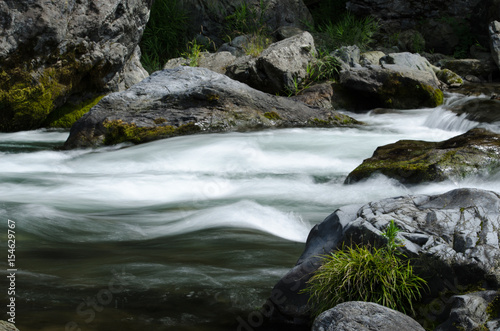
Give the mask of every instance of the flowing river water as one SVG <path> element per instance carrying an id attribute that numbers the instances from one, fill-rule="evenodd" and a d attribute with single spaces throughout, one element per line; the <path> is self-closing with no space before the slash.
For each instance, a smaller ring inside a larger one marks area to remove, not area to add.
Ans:
<path id="1" fill-rule="evenodd" d="M 404 139 L 439 141 L 458 135 L 477 125 L 439 107 L 382 114 L 349 114 L 369 125 L 353 128 L 311 129 L 288 129 L 257 132 L 184 136 L 133 146 L 120 146 L 69 151 L 58 150 L 68 136 L 68 132 L 43 130 L 0 134 L 0 239 L 2 250 L 0 264 L 2 302 L 7 303 L 7 219 L 16 223 L 16 326 L 21 330 L 237 330 L 239 321 L 254 317 L 252 313 L 264 303 L 274 285 L 295 263 L 303 249 L 309 230 L 340 206 L 406 194 L 441 193 L 459 187 L 475 187 L 500 191 L 500 177 L 498 173 L 485 178 L 470 178 L 462 181 L 420 185 L 408 188 L 382 176 L 352 185 L 343 185 L 346 175 L 365 159 L 371 156 L 376 147 Z M 446 104 L 463 102 L 467 98 L 448 94 Z"/>

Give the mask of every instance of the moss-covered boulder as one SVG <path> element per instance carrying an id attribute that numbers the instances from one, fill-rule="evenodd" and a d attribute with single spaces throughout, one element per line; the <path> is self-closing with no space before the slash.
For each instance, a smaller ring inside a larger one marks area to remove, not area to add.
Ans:
<path id="1" fill-rule="evenodd" d="M 432 142 L 408 140 L 403 140 L 377 148 L 371 158 L 364 160 L 362 164 L 352 171 L 345 180 L 346 184 L 354 183 L 367 178 L 374 174 L 379 173 L 399 181 L 404 184 L 416 184 L 424 182 L 437 182 L 452 179 L 456 180 L 471 176 L 487 175 L 500 170 L 500 135 L 478 127 L 458 136 L 442 142 Z"/>
<path id="2" fill-rule="evenodd" d="M 383 66 L 372 66 L 365 68 L 353 68 L 341 72 L 340 77 L 340 85 L 352 93 L 358 98 L 368 99 L 373 101 L 367 110 L 380 107 L 386 108 L 405 109 L 411 109 L 427 107 L 435 107 L 443 104 L 443 94 L 435 77 L 427 71 L 417 70 L 402 66 L 396 65 L 385 65 Z"/>
<path id="3" fill-rule="evenodd" d="M 454 88 L 457 87 L 461 87 L 464 83 L 463 79 L 457 74 L 452 71 L 448 69 L 442 69 L 444 70 L 439 70 L 436 74 L 437 78 L 441 81 L 449 86 Z"/>
<path id="4" fill-rule="evenodd" d="M 137 46 L 148 18 L 151 1 L 145 0 L 123 1 L 124 0 L 71 2 L 63 1 L 19 0 L 14 2 L 0 2 L 0 102 L 0 131 L 11 131 L 35 129 L 45 125 L 55 126 L 61 121 L 67 126 L 69 113 L 80 114 L 98 97 L 110 92 L 127 88 L 146 77 L 146 73 L 139 62 L 140 52 Z"/>
<path id="5" fill-rule="evenodd" d="M 296 127 L 331 127 L 357 124 L 358 122 L 350 117 L 333 111 L 307 105 L 298 101 L 261 92 L 221 74 L 203 68 L 187 67 L 178 67 L 157 72 L 125 91 L 113 93 L 105 97 L 95 106 L 72 126 L 69 137 L 65 144 L 66 148 L 86 147 L 115 144 L 123 142 L 142 143 L 154 140 L 187 134 L 253 130 L 271 128 Z"/>

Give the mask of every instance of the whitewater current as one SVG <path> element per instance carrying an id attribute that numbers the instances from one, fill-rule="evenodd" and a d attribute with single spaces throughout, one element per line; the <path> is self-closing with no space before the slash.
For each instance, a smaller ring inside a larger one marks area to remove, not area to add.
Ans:
<path id="1" fill-rule="evenodd" d="M 310 229 L 339 207 L 407 194 L 436 194 L 460 187 L 473 187 L 500 191 L 500 177 L 498 173 L 456 182 L 451 181 L 406 187 L 381 175 L 353 185 L 343 185 L 345 176 L 380 146 L 404 139 L 441 141 L 465 132 L 479 124 L 447 111 L 445 106 L 466 101 L 466 96 L 447 95 L 447 105 L 436 108 L 350 115 L 367 124 L 353 128 L 287 129 L 255 132 L 196 135 L 172 138 L 135 146 L 127 145 L 68 151 L 58 149 L 68 137 L 68 131 L 42 130 L 0 134 L 0 237 L 5 244 L 7 237 L 7 219 L 16 223 L 17 325 L 20 330 L 61 330 L 75 328 L 86 330 L 234 330 L 239 317 L 245 320 L 264 302 L 272 287 L 295 263 L 301 252 Z M 8 262 L 5 257 L 0 263 L 6 271 Z M 499 126 L 494 123 L 487 127 L 498 132 Z"/>

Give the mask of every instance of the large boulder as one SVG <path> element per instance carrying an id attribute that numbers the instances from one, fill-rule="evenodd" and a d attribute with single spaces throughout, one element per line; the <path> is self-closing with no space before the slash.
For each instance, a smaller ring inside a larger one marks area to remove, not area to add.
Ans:
<path id="1" fill-rule="evenodd" d="M 105 97 L 84 116 L 73 125 L 68 139 L 65 144 L 65 148 L 85 147 L 124 142 L 140 143 L 168 137 L 195 133 L 212 132 L 240 131 L 279 127 L 335 126 L 356 123 L 353 119 L 345 115 L 319 108 L 314 108 L 286 98 L 266 94 L 227 77 L 204 68 L 188 67 L 178 67 L 174 69 L 159 71 L 125 91 L 111 94 Z"/>
<path id="2" fill-rule="evenodd" d="M 499 68 L 500 68 L 500 22 L 496 21 L 492 21 L 489 26 L 490 40 L 490 46 L 491 52 L 493 59 Z"/>
<path id="3" fill-rule="evenodd" d="M 404 184 L 415 184 L 425 182 L 437 182 L 449 179 L 454 180 L 459 180 L 469 176 L 476 176 L 487 175 L 500 169 L 500 135 L 483 129 L 477 128 L 442 142 L 432 142 L 409 140 L 403 140 L 377 148 L 371 158 L 367 159 L 347 176 L 345 183 L 354 183 L 379 173 L 399 181 Z"/>
<path id="4" fill-rule="evenodd" d="M 342 303 L 322 313 L 315 319 L 312 327 L 312 331 L 349 331 L 353 330 L 360 331 L 424 331 L 423 327 L 410 317 L 402 313 L 375 303 L 355 301 L 357 302 L 348 302 Z"/>
<path id="5" fill-rule="evenodd" d="M 312 35 L 308 32 L 302 33 L 272 44 L 266 49 L 256 58 L 244 57 L 232 65 L 227 68 L 226 75 L 232 78 L 245 83 L 259 90 L 273 94 L 294 91 L 297 85 L 306 78 L 308 65 L 313 61 L 316 51 Z"/>
<path id="6" fill-rule="evenodd" d="M 430 63 L 424 58 L 417 54 L 405 53 L 394 53 L 380 58 L 380 65 L 365 64 L 365 67 L 359 67 L 355 65 L 344 67 L 340 74 L 340 85 L 351 92 L 355 92 L 358 98 L 363 98 L 372 100 L 370 109 L 378 107 L 408 109 L 427 107 L 435 107 L 443 103 L 443 94 L 440 88 L 440 84 L 434 72 Z"/>
<path id="7" fill-rule="evenodd" d="M 297 263 L 274 287 L 267 305 L 270 312 L 270 321 L 276 323 L 309 323 L 310 319 L 307 295 L 301 292 L 305 287 L 308 280 L 320 264 L 319 256 L 335 251 L 344 245 L 359 244 L 382 245 L 386 240 L 383 234 L 392 220 L 400 230 L 397 237 L 402 243 L 401 252 L 409 258 L 414 267 L 414 271 L 428 281 L 428 288 L 417 312 L 424 321 L 444 321 L 445 317 L 437 315 L 450 310 L 451 296 L 466 293 L 479 287 L 496 290 L 500 284 L 500 250 L 498 232 L 500 225 L 500 195 L 494 192 L 475 189 L 457 189 L 440 195 L 409 195 L 385 199 L 363 205 L 351 205 L 340 208 L 311 230 L 308 237 L 305 248 Z"/>
<path id="8" fill-rule="evenodd" d="M 73 2 L 63 1 L 19 0 L 19 1 L 0 1 L 0 131 L 9 131 L 33 129 L 42 126 L 49 115 L 66 103 L 77 104 L 100 95 L 126 88 L 145 78 L 147 74 L 139 63 L 140 52 L 137 46 L 149 17 L 150 0 L 139 0 L 83 1 Z"/>

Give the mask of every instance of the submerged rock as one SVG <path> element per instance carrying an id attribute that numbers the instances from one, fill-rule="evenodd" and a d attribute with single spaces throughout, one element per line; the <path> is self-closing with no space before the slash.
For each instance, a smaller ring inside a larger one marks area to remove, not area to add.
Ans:
<path id="1" fill-rule="evenodd" d="M 440 195 L 410 195 L 385 199 L 363 205 L 352 205 L 341 207 L 319 224 L 315 225 L 309 234 L 304 251 L 295 265 L 274 287 L 267 305 L 273 307 L 270 321 L 277 323 L 300 323 L 307 324 L 310 319 L 307 294 L 299 293 L 305 287 L 307 281 L 320 264 L 319 256 L 335 251 L 344 245 L 359 244 L 382 245 L 386 240 L 382 235 L 392 220 L 401 231 L 397 236 L 404 244 L 400 249 L 411 261 L 417 274 L 428 282 L 429 287 L 417 311 L 424 319 L 442 322 L 448 317 L 436 316 L 451 309 L 451 296 L 466 293 L 477 287 L 496 290 L 500 284 L 500 250 L 498 232 L 500 228 L 500 195 L 494 192 L 476 189 L 456 189 Z M 436 311 L 432 305 L 433 300 L 440 300 L 439 304 L 443 306 Z"/>
<path id="2" fill-rule="evenodd" d="M 316 127 L 320 126 L 331 127 L 358 123 L 348 116 L 320 108 L 314 108 L 293 100 L 263 93 L 227 77 L 204 68 L 186 67 L 179 67 L 157 72 L 126 91 L 114 93 L 105 97 L 84 116 L 73 125 L 68 139 L 65 144 L 66 148 L 85 147 L 129 142 L 138 143 L 185 134 L 251 130 L 268 128 L 289 127 Z"/>
<path id="3" fill-rule="evenodd" d="M 485 123 L 489 123 L 500 122 L 500 100 L 495 99 L 491 98 L 474 98 L 463 103 L 449 108 L 450 110 L 459 115 L 465 114 L 465 118 L 473 121 Z"/>
<path id="4" fill-rule="evenodd" d="M 354 183 L 378 173 L 397 180 L 404 184 L 414 184 L 426 182 L 461 179 L 470 176 L 487 175 L 500 169 L 500 135 L 483 129 L 472 129 L 466 133 L 442 142 L 432 142 L 409 140 L 402 140 L 392 144 L 378 147 L 371 158 L 367 159 L 347 176 L 345 183 L 349 184 Z"/>
<path id="5" fill-rule="evenodd" d="M 363 331 L 392 331 L 396 330 L 401 331 L 424 331 L 423 327 L 410 317 L 402 313 L 372 302 L 365 302 L 357 301 L 355 302 L 348 302 L 342 303 L 320 314 L 315 320 L 312 327 L 311 331 L 346 331 L 350 330 Z"/>

